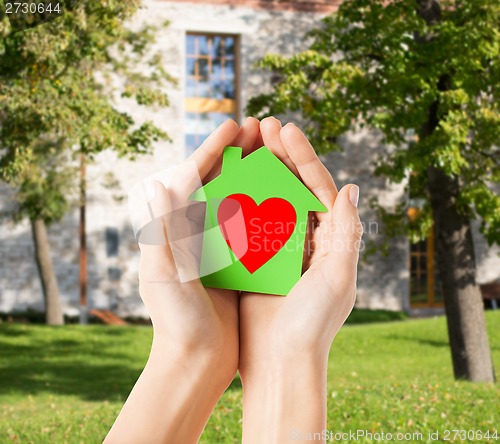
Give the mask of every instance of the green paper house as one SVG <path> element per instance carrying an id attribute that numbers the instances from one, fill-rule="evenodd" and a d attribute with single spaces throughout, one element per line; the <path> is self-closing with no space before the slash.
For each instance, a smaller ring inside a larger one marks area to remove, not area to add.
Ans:
<path id="1" fill-rule="evenodd" d="M 281 295 L 287 295 L 301 276 L 304 246 L 309 211 L 327 211 L 324 206 L 292 172 L 267 148 L 263 147 L 242 158 L 242 149 L 238 147 L 225 147 L 221 174 L 193 194 L 190 199 L 207 202 L 199 276 L 204 286 Z"/>

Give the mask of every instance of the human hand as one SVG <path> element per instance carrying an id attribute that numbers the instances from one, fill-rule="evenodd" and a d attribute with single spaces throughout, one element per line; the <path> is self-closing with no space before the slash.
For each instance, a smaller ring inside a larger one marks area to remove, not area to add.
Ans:
<path id="1" fill-rule="evenodd" d="M 239 368 L 244 390 L 244 413 L 243 442 L 286 442 L 289 433 L 293 428 L 310 432 L 324 429 L 326 365 L 329 351 L 332 341 L 352 309 L 355 300 L 358 253 L 362 230 L 357 209 L 359 188 L 355 185 L 347 185 L 338 193 L 332 178 L 301 131 L 291 123 L 282 128 L 278 120 L 272 117 L 263 120 L 260 125 L 264 144 L 293 171 L 328 209 L 327 213 L 316 213 L 311 218 L 304 259 L 304 274 L 286 297 L 252 293 L 242 293 L 240 299 L 240 355 Z"/>
<path id="2" fill-rule="evenodd" d="M 333 339 L 352 309 L 355 299 L 358 252 L 362 229 L 357 210 L 358 190 L 357 185 L 347 185 L 338 194 L 334 181 L 303 134 L 296 126 L 290 124 L 282 128 L 278 120 L 272 117 L 263 120 L 260 125 L 264 144 L 294 172 L 327 208 L 327 212 L 314 214 L 310 224 L 304 259 L 304 274 L 287 297 L 283 297 L 245 292 L 241 294 L 240 309 L 240 324 L 241 346 L 240 369 L 244 370 L 249 365 L 267 362 L 275 357 L 292 357 L 290 353 L 311 353 L 325 357 Z"/>
<path id="3" fill-rule="evenodd" d="M 187 229 L 191 232 L 202 231 L 189 225 L 203 225 L 204 211 L 199 212 L 196 208 L 203 210 L 203 204 L 195 204 L 189 201 L 189 196 L 199 184 L 199 180 L 204 184 L 220 173 L 223 149 L 228 145 L 240 146 L 247 152 L 253 149 L 256 142 L 261 143 L 258 120 L 250 117 L 239 130 L 235 122 L 230 119 L 221 125 L 184 163 L 196 166 L 194 169 L 180 167 L 166 188 L 158 181 L 149 182 L 149 187 L 153 187 L 149 207 L 155 221 L 152 225 L 154 241 L 143 243 L 139 240 L 141 255 L 139 270 L 140 293 L 152 320 L 155 338 L 160 338 L 179 352 L 195 353 L 205 357 L 216 358 L 218 362 L 218 375 L 223 374 L 229 383 L 235 375 L 238 361 L 238 292 L 230 290 L 205 288 L 198 278 L 183 282 L 179 275 L 187 270 L 179 270 L 191 260 L 196 260 L 196 254 L 184 245 L 184 251 L 173 251 L 171 239 Z M 192 254 L 188 261 L 183 259 Z"/>
<path id="4" fill-rule="evenodd" d="M 232 119 L 221 125 L 179 169 L 179 176 L 174 176 L 166 188 L 160 182 L 154 181 L 149 184 L 149 211 L 153 221 L 144 227 L 139 239 L 141 252 L 139 270 L 140 294 L 152 319 L 154 335 L 151 353 L 147 364 L 106 439 L 106 444 L 147 442 L 151 444 L 169 442 L 196 443 L 216 403 L 235 375 L 238 363 L 239 334 L 238 329 L 238 311 L 239 299 L 236 291 L 204 288 L 199 279 L 185 281 L 179 276 L 187 271 L 181 268 L 190 266 L 190 251 L 175 251 L 168 238 L 180 233 L 169 232 L 169 228 L 190 227 L 193 207 L 188 204 L 189 196 L 198 181 L 206 182 L 219 173 L 224 147 L 231 144 L 240 146 L 246 151 L 253 149 L 255 144 L 261 144 L 258 120 L 249 118 L 240 129 Z M 195 171 L 191 176 L 183 173 Z"/>

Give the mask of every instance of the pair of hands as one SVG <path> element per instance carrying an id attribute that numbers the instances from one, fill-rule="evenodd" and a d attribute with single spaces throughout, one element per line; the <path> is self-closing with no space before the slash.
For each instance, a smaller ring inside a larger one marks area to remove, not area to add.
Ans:
<path id="1" fill-rule="evenodd" d="M 109 434 L 105 443 L 170 442 L 196 442 L 217 401 L 239 370 L 243 385 L 243 443 L 286 443 L 292 431 L 316 432 L 324 429 L 326 420 L 326 366 L 331 342 L 354 306 L 359 245 L 362 231 L 357 209 L 358 191 L 357 185 L 348 185 L 338 192 L 333 179 L 302 132 L 291 123 L 283 127 L 277 119 L 270 117 L 263 120 L 248 118 L 240 128 L 234 121 L 228 120 L 212 133 L 185 165 L 196 165 L 196 174 L 204 185 L 220 173 L 224 147 L 230 145 L 242 147 L 244 156 L 265 145 L 309 188 L 328 210 L 324 213 L 311 214 L 303 265 L 303 276 L 286 297 L 203 287 L 198 278 L 184 282 L 179 277 L 179 263 L 192 264 L 196 253 L 189 251 L 177 252 L 171 248 L 172 232 L 162 215 L 171 213 L 172 207 L 183 208 L 182 202 L 193 190 L 192 175 L 181 173 L 177 182 L 166 188 L 159 182 L 153 182 L 148 205 L 150 212 L 156 216 L 164 242 L 142 242 L 139 272 L 141 296 L 151 316 L 154 333 L 152 350 L 147 364 Z M 181 217 L 181 228 L 189 228 L 188 219 Z"/>
<path id="2" fill-rule="evenodd" d="M 156 336 L 162 336 L 176 347 L 218 361 L 219 376 L 228 385 L 239 368 L 243 381 L 246 373 L 257 367 L 268 365 L 270 361 L 293 361 L 295 356 L 306 356 L 312 359 L 326 359 L 332 340 L 351 311 L 355 299 L 358 253 L 361 230 L 357 209 L 358 188 L 354 185 L 348 185 L 338 192 L 332 177 L 300 130 L 291 123 L 282 128 L 277 118 L 269 117 L 260 122 L 254 118 L 248 118 L 240 129 L 233 120 L 228 120 L 217 129 L 188 160 L 195 161 L 203 184 L 219 174 L 223 150 L 226 145 L 241 146 L 245 155 L 265 144 L 293 173 L 297 175 L 325 206 L 329 212 L 315 214 L 308 245 L 313 247 L 304 258 L 304 274 L 288 296 L 284 297 L 219 289 L 204 288 L 199 280 L 183 283 L 175 283 L 176 265 L 169 245 L 155 246 L 141 244 L 140 281 L 140 292 L 151 316 Z M 165 188 L 157 182 L 152 204 L 158 209 L 168 206 Z M 166 288 L 156 283 L 163 280 L 173 282 Z"/>

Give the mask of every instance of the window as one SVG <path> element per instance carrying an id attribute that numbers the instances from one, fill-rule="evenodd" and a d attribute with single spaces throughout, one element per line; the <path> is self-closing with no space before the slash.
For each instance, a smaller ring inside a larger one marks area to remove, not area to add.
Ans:
<path id="1" fill-rule="evenodd" d="M 105 231 L 106 251 L 107 257 L 114 257 L 118 255 L 119 243 L 119 234 L 118 229 L 109 227 L 107 227 Z"/>
<path id="2" fill-rule="evenodd" d="M 237 51 L 238 41 L 236 36 L 231 35 L 197 34 L 186 34 L 186 64 L 185 87 L 185 133 L 186 155 L 191 154 L 215 128 L 228 118 L 237 118 L 238 111 L 237 100 Z"/>
<path id="3" fill-rule="evenodd" d="M 442 288 L 437 269 L 438 259 L 435 247 L 435 230 L 432 226 L 428 234 L 427 238 L 415 244 L 410 243 L 409 267 L 410 275 L 409 295 L 411 307 L 440 307 L 443 305 Z M 427 195 L 425 187 L 425 177 L 412 172 L 409 178 L 409 207 L 407 211 L 407 215 L 410 223 L 416 222 L 422 210 L 427 205 Z M 410 140 L 410 150 L 413 143 Z"/>
<path id="4" fill-rule="evenodd" d="M 434 245 L 434 229 L 431 229 L 427 238 L 415 244 L 410 244 L 410 305 L 414 307 L 431 307 L 442 306 L 443 302 L 441 286 L 436 267 L 436 257 Z"/>

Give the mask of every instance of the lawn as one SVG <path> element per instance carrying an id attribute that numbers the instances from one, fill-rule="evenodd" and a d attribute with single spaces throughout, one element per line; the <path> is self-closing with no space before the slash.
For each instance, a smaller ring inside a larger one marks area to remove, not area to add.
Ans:
<path id="1" fill-rule="evenodd" d="M 445 430 L 472 430 L 492 433 L 500 427 L 500 385 L 473 384 L 453 381 L 444 317 L 428 319 L 348 326 L 343 328 L 335 340 L 330 355 L 328 393 L 328 429 L 334 433 L 345 432 L 394 433 L 422 433 L 422 438 L 415 434 L 409 442 L 437 442 L 428 438 L 428 432 L 440 431 L 440 442 L 445 436 Z M 2 323 L 0 327 L 0 443 L 101 443 L 147 359 L 151 336 L 150 327 L 131 327 L 79 326 L 51 327 Z M 202 438 L 201 443 L 239 443 L 241 434 L 241 383 L 235 379 L 216 408 Z M 500 374 L 500 311 L 486 313 L 497 378 Z M 477 442 L 482 440 L 454 440 L 454 432 L 448 436 L 452 442 Z"/>

